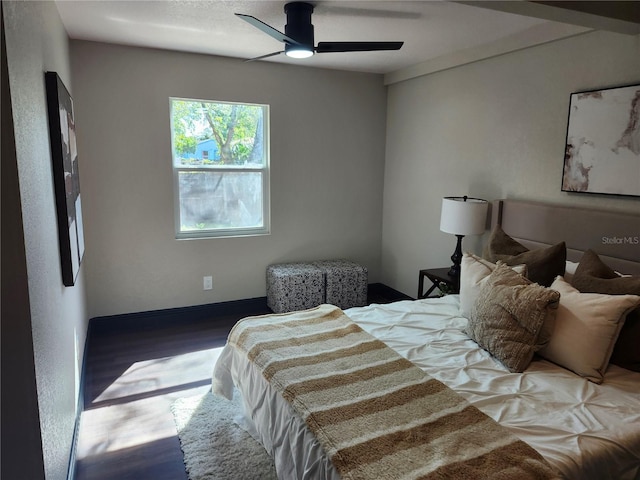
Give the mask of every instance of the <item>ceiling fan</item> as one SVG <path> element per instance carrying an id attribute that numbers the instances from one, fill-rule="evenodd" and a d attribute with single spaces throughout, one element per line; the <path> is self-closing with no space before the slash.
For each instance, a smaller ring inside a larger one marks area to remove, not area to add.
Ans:
<path id="1" fill-rule="evenodd" d="M 315 53 L 348 52 L 378 51 L 385 50 L 399 50 L 405 42 L 319 42 L 315 47 L 314 38 L 314 29 L 311 19 L 314 8 L 312 4 L 304 2 L 291 2 L 284 5 L 284 9 L 287 19 L 284 34 L 269 25 L 250 15 L 236 13 L 236 15 L 263 32 L 279 41 L 284 43 L 284 50 L 257 57 L 250 60 L 258 60 L 284 53 L 289 57 L 298 58 L 310 57 Z"/>

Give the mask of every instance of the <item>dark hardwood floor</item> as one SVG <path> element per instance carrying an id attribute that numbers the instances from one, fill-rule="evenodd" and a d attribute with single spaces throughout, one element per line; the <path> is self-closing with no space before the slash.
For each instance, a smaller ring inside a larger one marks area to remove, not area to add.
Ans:
<path id="1" fill-rule="evenodd" d="M 195 309 L 185 322 L 175 312 L 112 317 L 93 320 L 89 331 L 84 370 L 84 410 L 81 415 L 76 453 L 75 480 L 135 479 L 140 480 L 187 480 L 182 453 L 169 406 L 178 398 L 204 393 L 210 388 L 213 367 L 230 329 L 237 320 L 246 316 L 270 313 L 265 299 L 253 299 L 247 302 L 230 302 L 228 306 L 216 308 L 211 315 Z M 382 285 L 374 284 L 369 287 L 369 303 L 384 303 L 409 298 Z"/>

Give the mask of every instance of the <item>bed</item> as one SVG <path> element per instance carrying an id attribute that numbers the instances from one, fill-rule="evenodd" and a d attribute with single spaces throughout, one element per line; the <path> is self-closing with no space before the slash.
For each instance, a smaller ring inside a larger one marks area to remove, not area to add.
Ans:
<path id="1" fill-rule="evenodd" d="M 289 330 L 275 342 L 265 333 L 282 323 L 316 323 L 311 311 L 240 320 L 214 368 L 213 392 L 228 397 L 241 394 L 246 411 L 242 424 L 274 458 L 279 479 L 392 478 L 490 478 L 492 474 L 478 474 L 478 463 L 492 464 L 491 454 L 502 460 L 505 445 L 519 444 L 531 449 L 521 456 L 515 451 L 516 467 L 541 460 L 541 470 L 513 470 L 513 465 L 495 470 L 497 478 L 640 479 L 640 375 L 634 365 L 621 361 L 627 368 L 611 363 L 624 339 L 632 355 L 638 353 L 637 323 L 640 298 L 620 291 L 605 294 L 576 292 L 570 280 L 579 280 L 588 255 L 609 266 L 606 285 L 635 285 L 640 269 L 640 216 L 501 199 L 492 204 L 492 235 L 487 246 L 496 246 L 495 231 L 506 232 L 507 246 L 519 245 L 524 256 L 564 247 L 563 277 L 554 276 L 551 286 L 532 295 L 542 305 L 524 309 L 541 313 L 534 316 L 538 331 L 532 338 L 530 330 L 518 333 L 531 337 L 526 353 L 531 360 L 514 365 L 473 329 L 483 317 L 488 290 L 502 288 L 509 295 L 543 287 L 519 283 L 514 287 L 501 281 L 505 277 L 520 283 L 519 263 L 506 255 L 493 263 L 465 253 L 460 295 L 347 309 L 344 313 L 359 332 L 346 335 L 364 335 L 359 344 L 383 343 L 396 366 L 408 360 L 407 375 L 426 375 L 416 383 L 446 385 L 457 397 L 446 397 L 444 410 L 455 404 L 470 405 L 491 420 L 480 423 L 493 433 L 481 441 L 466 426 L 452 445 L 438 439 L 426 445 L 403 445 L 398 453 L 399 467 L 387 462 L 383 454 L 373 455 L 356 467 L 345 468 L 336 457 L 331 438 L 325 438 L 326 428 L 317 429 L 315 416 L 305 413 L 310 397 L 276 385 L 289 374 L 295 376 L 305 361 L 315 368 L 314 351 L 307 346 L 292 347 L 288 344 Z M 338 424 L 337 435 L 343 435 L 347 425 L 361 425 L 355 439 L 340 439 L 341 451 L 349 450 L 368 457 L 368 450 L 354 448 L 375 437 L 374 430 L 394 431 L 400 428 L 387 423 L 380 408 L 366 422 L 351 418 Z M 577 335 L 570 327 L 582 301 L 596 320 L 603 316 L 597 309 L 606 304 L 608 319 L 592 331 Z M 368 397 L 357 404 L 372 403 L 371 394 L 352 389 L 343 395 L 331 385 L 325 385 L 342 411 L 349 405 L 351 395 Z M 254 348 L 265 343 L 282 352 L 292 348 L 288 362 L 260 361 L 265 353 Z M 425 442 L 414 426 L 423 420 L 412 410 L 411 433 L 401 438 Z M 494 266 L 474 285 L 471 273 L 487 267 L 483 262 Z M 329 306 L 319 307 L 336 323 L 338 314 Z M 303 374 L 317 382 L 322 376 L 317 369 Z M 238 338 L 253 340 L 250 347 L 238 349 Z M 441 417 L 427 405 L 421 404 L 426 416 Z M 276 363 L 288 364 L 279 372 L 268 371 Z M 346 369 L 361 372 L 355 359 Z M 591 334 L 597 347 L 585 342 Z M 568 352 L 581 359 L 576 365 L 574 357 L 565 358 Z M 349 360 L 370 355 L 360 352 Z M 592 358 L 600 348 L 603 352 L 596 360 Z M 385 377 L 402 377 L 395 371 Z M 331 351 L 343 348 L 332 344 Z M 266 364 L 268 373 L 258 367 Z M 424 461 L 413 465 L 416 457 Z"/>

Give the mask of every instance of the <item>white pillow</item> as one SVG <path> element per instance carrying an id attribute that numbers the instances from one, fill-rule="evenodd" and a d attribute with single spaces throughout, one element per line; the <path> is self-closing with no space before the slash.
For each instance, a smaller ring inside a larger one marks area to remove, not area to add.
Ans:
<path id="1" fill-rule="evenodd" d="M 470 253 L 465 252 L 461 261 L 460 288 L 459 287 L 460 309 L 461 316 L 468 318 L 470 317 L 472 308 L 478 296 L 479 291 L 486 281 L 497 265 Z M 511 268 L 516 272 L 523 275 L 526 271 L 526 265 L 519 265 Z"/>
<path id="2" fill-rule="evenodd" d="M 565 271 L 564 278 L 567 282 L 571 284 L 572 282 L 573 275 L 574 275 L 579 264 L 578 262 L 566 261 Z"/>
<path id="3" fill-rule="evenodd" d="M 627 314 L 640 304 L 640 295 L 609 295 L 593 293 L 581 293 L 558 275 L 550 288 L 561 293 L 560 301 L 556 316 L 555 328 L 548 345 L 539 351 L 539 355 L 578 374 L 595 383 L 601 383 L 615 344 Z"/>
<path id="4" fill-rule="evenodd" d="M 578 262 L 566 261 L 565 264 L 565 274 L 571 274 L 571 275 L 575 274 L 577 268 L 579 264 Z"/>

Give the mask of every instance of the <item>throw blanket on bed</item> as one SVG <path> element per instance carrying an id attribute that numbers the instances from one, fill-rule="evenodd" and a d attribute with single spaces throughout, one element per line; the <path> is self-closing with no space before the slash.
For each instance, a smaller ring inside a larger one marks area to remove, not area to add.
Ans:
<path id="1" fill-rule="evenodd" d="M 229 334 L 228 344 L 246 353 L 248 359 L 261 369 L 264 376 L 291 404 L 318 439 L 343 479 L 436 479 L 447 478 L 544 479 L 557 477 L 542 457 L 531 447 L 515 437 L 444 384 L 433 378 L 355 324 L 338 307 L 323 305 L 314 309 L 286 314 L 247 318 L 237 323 Z"/>

